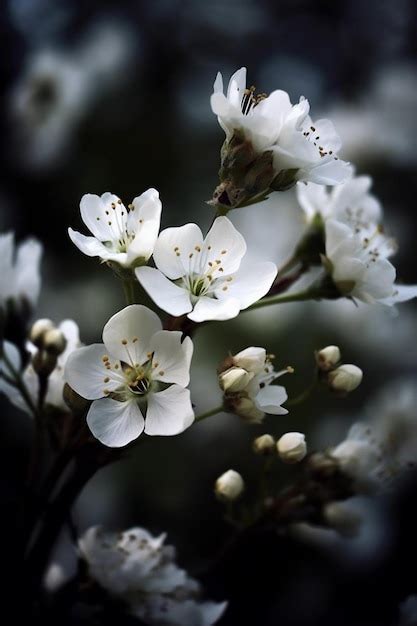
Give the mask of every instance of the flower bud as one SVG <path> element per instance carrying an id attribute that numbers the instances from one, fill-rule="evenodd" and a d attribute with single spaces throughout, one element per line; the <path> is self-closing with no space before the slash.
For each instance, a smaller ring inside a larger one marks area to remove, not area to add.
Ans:
<path id="1" fill-rule="evenodd" d="M 227 393 L 234 393 L 243 390 L 254 376 L 254 374 L 246 371 L 245 369 L 238 367 L 231 367 L 231 368 L 223 372 L 219 376 L 219 384 L 222 389 Z"/>
<path id="2" fill-rule="evenodd" d="M 245 486 L 242 476 L 234 470 L 229 470 L 218 478 L 215 484 L 215 493 L 218 499 L 225 501 L 235 501 L 242 493 Z"/>
<path id="3" fill-rule="evenodd" d="M 340 350 L 338 346 L 331 345 L 322 349 L 316 353 L 316 362 L 319 369 L 326 372 L 334 368 L 341 359 L 341 354 Z"/>
<path id="4" fill-rule="evenodd" d="M 248 397 L 242 397 L 235 399 L 233 399 L 231 411 L 236 414 L 248 423 L 261 423 L 265 415 L 265 413 L 259 409 L 257 407 L 252 399 Z"/>
<path id="5" fill-rule="evenodd" d="M 352 391 L 360 385 L 364 374 L 360 368 L 352 364 L 345 364 L 328 373 L 328 383 L 331 389 L 337 392 L 342 392 L 347 393 Z"/>
<path id="6" fill-rule="evenodd" d="M 52 373 L 55 368 L 57 364 L 57 355 L 41 350 L 39 350 L 32 358 L 32 365 L 34 370 L 38 376 L 44 377 L 48 377 Z"/>
<path id="7" fill-rule="evenodd" d="M 256 347 L 249 347 L 236 354 L 233 358 L 233 362 L 235 366 L 242 368 L 250 372 L 257 374 L 261 372 L 265 365 L 266 359 L 266 351 L 264 348 Z"/>
<path id="8" fill-rule="evenodd" d="M 272 436 L 268 434 L 263 435 L 258 437 L 254 440 L 253 445 L 253 449 L 256 454 L 267 456 L 275 452 L 275 444 L 276 446 L 275 440 Z"/>
<path id="9" fill-rule="evenodd" d="M 47 331 L 43 338 L 43 346 L 44 350 L 51 354 L 58 356 L 63 353 L 67 345 L 67 341 L 62 331 L 56 328 Z"/>
<path id="10" fill-rule="evenodd" d="M 299 462 L 307 455 L 307 446 L 305 440 L 305 436 L 303 433 L 295 432 L 290 432 L 283 435 L 276 444 L 279 455 L 282 461 L 290 464 Z"/>
<path id="11" fill-rule="evenodd" d="M 49 331 L 53 330 L 55 327 L 53 323 L 50 319 L 44 318 L 45 319 L 40 319 L 34 322 L 30 331 L 29 338 L 32 343 L 39 348 L 43 348 L 43 341 L 45 334 Z"/>
<path id="12" fill-rule="evenodd" d="M 344 537 L 353 537 L 357 536 L 360 529 L 361 521 L 361 516 L 351 509 L 348 505 L 338 502 L 329 502 L 324 508 L 323 515 L 327 523 L 331 527 Z"/>

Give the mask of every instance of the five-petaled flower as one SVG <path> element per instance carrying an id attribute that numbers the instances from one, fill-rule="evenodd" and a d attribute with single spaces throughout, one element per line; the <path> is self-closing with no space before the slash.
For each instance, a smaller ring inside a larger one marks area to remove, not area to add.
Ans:
<path id="1" fill-rule="evenodd" d="M 96 256 L 107 262 L 114 262 L 125 268 L 136 267 L 147 262 L 152 254 L 159 230 L 161 211 L 161 204 L 158 191 L 151 188 L 134 199 L 127 209 L 118 197 L 108 192 L 104 193 L 101 197 L 93 194 L 87 194 L 82 197 L 80 205 L 81 217 L 93 236 L 86 236 L 70 228 L 68 230 L 69 235 L 74 244 L 85 254 L 92 257 Z"/>
<path id="2" fill-rule="evenodd" d="M 161 232 L 156 244 L 153 257 L 157 268 L 141 267 L 136 269 L 136 275 L 141 284 L 160 308 L 173 315 L 179 316 L 186 313 L 192 321 L 201 322 L 208 320 L 227 320 L 237 316 L 239 311 L 248 307 L 268 292 L 277 274 L 276 266 L 270 262 L 241 264 L 246 251 L 246 242 L 227 217 L 218 217 L 204 240 L 200 227 L 192 223 L 176 228 L 169 228 Z"/>
<path id="3" fill-rule="evenodd" d="M 193 349 L 193 342 L 187 336 L 181 343 L 182 333 L 178 331 L 164 331 L 159 317 L 143 305 L 131 305 L 116 314 L 108 321 L 103 330 L 103 343 L 81 348 L 70 355 L 65 370 L 65 376 L 68 383 L 78 394 L 89 400 L 93 400 L 87 416 L 87 422 L 94 436 L 107 446 L 118 447 L 126 445 L 140 435 L 143 430 L 149 435 L 175 435 L 189 427 L 194 419 L 194 415 L 187 386 L 189 382 L 189 372 Z M 143 417 L 146 409 L 146 421 Z"/>

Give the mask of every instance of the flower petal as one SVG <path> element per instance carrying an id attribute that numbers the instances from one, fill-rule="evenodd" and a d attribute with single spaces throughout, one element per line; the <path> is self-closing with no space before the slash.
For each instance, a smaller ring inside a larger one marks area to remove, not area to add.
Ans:
<path id="1" fill-rule="evenodd" d="M 175 384 L 160 392 L 149 394 L 145 426 L 145 433 L 149 435 L 161 435 L 166 436 L 179 434 L 188 428 L 194 420 L 194 414 L 190 398 L 190 391 Z"/>
<path id="2" fill-rule="evenodd" d="M 93 400 L 101 398 L 105 395 L 104 390 L 114 391 L 124 383 L 124 378 L 118 361 L 114 362 L 110 354 L 110 362 L 104 358 L 108 356 L 105 344 L 93 344 L 89 346 L 82 347 L 72 352 L 69 356 L 65 365 L 64 380 L 80 395 L 89 400 Z M 111 363 L 111 369 L 106 368 L 106 363 Z M 115 370 L 114 368 L 115 364 L 119 367 Z"/>
<path id="3" fill-rule="evenodd" d="M 226 217 L 222 216 L 217 218 L 214 222 L 204 242 L 202 257 L 204 264 L 200 266 L 201 270 L 206 271 L 210 270 L 210 263 L 217 267 L 221 266 L 224 271 L 222 275 L 227 275 L 236 272 L 239 268 L 242 259 L 246 252 L 247 248 L 244 238 L 233 225 L 231 221 Z"/>
<path id="4" fill-rule="evenodd" d="M 110 355 L 124 362 L 132 365 L 141 364 L 148 360 L 148 354 L 150 350 L 150 342 L 151 338 L 154 334 L 162 329 L 162 324 L 158 316 L 148 308 L 142 305 L 131 305 L 126 307 L 111 317 L 103 329 L 103 341 Z"/>
<path id="5" fill-rule="evenodd" d="M 81 198 L 80 207 L 81 217 L 85 224 L 95 238 L 96 237 L 99 241 L 112 241 L 116 238 L 111 226 L 108 222 L 111 222 L 109 209 L 106 206 L 101 197 L 95 194 L 86 194 Z M 105 212 L 108 211 L 108 216 Z"/>
<path id="6" fill-rule="evenodd" d="M 150 349 L 153 353 L 153 363 L 154 371 L 152 377 L 153 379 L 168 383 L 175 383 L 185 388 L 189 384 L 190 374 L 190 367 L 193 350 L 193 342 L 189 337 L 185 337 L 183 342 L 181 343 L 183 335 L 181 331 L 170 331 L 162 330 L 154 335 L 151 340 Z"/>
<path id="7" fill-rule="evenodd" d="M 203 237 L 200 229 L 195 223 L 190 223 L 181 227 L 169 228 L 162 231 L 159 236 L 154 250 L 153 257 L 157 268 L 171 280 L 177 279 L 189 273 L 190 269 L 190 263 L 194 255 L 198 254 L 198 249 L 201 249 L 203 244 Z M 190 259 L 190 254 L 193 255 Z"/>
<path id="8" fill-rule="evenodd" d="M 188 291 L 176 285 L 167 278 L 158 269 L 147 267 L 140 267 L 135 270 L 136 276 L 143 287 L 159 308 L 174 316 L 179 316 L 192 310 L 192 307 Z"/>
<path id="9" fill-rule="evenodd" d="M 92 403 L 87 416 L 87 423 L 93 435 L 103 444 L 110 447 L 121 447 L 126 445 L 138 437 L 142 432 L 144 428 L 144 419 L 136 401 L 123 402 L 119 402 L 109 398 L 103 398 Z"/>
<path id="10" fill-rule="evenodd" d="M 227 320 L 236 317 L 240 311 L 240 301 L 236 298 L 227 298 L 221 300 L 204 296 L 199 298 L 192 312 L 188 314 L 188 318 L 196 322 L 201 322 L 209 320 Z"/>
<path id="11" fill-rule="evenodd" d="M 116 253 L 114 252 L 97 239 L 93 237 L 86 236 L 70 228 L 68 230 L 69 237 L 81 252 L 88 256 L 93 257 L 97 256 L 105 260 L 115 261 L 124 266 L 127 265 L 127 253 Z"/>
<path id="12" fill-rule="evenodd" d="M 41 286 L 40 263 L 43 249 L 41 244 L 34 239 L 28 239 L 18 246 L 16 260 L 16 266 L 15 273 L 16 279 L 14 287 L 15 293 L 19 296 L 25 296 L 34 305 L 38 298 Z"/>
<path id="13" fill-rule="evenodd" d="M 260 390 L 255 399 L 256 405 L 263 411 L 268 414 L 279 415 L 287 414 L 288 410 L 281 406 L 288 398 L 285 388 L 283 386 L 271 385 L 267 385 Z"/>
<path id="14" fill-rule="evenodd" d="M 277 274 L 277 269 L 274 263 L 268 262 L 261 262 L 257 263 L 245 263 L 235 275 L 230 283 L 228 283 L 228 291 L 224 292 L 221 287 L 215 294 L 221 299 L 225 298 L 223 294 L 227 293 L 228 297 L 237 298 L 240 303 L 240 309 L 246 308 L 261 298 L 268 292 L 272 285 Z"/>
<path id="15" fill-rule="evenodd" d="M 146 191 L 134 199 L 132 203 L 134 208 L 129 214 L 127 224 L 129 232 L 135 233 L 135 237 L 128 248 L 128 260 L 130 264 L 139 258 L 142 258 L 146 261 L 152 255 L 158 235 L 160 224 L 161 211 L 162 207 L 158 191 L 152 188 Z"/>

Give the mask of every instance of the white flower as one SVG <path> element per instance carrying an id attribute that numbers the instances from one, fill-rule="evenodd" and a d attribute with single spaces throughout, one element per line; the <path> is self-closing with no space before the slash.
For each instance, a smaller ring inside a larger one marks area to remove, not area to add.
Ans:
<path id="1" fill-rule="evenodd" d="M 289 432 L 280 437 L 276 445 L 280 457 L 283 462 L 291 464 L 300 462 L 307 455 L 307 447 L 304 434 L 297 432 Z"/>
<path id="2" fill-rule="evenodd" d="M 34 239 L 29 239 L 15 247 L 13 233 L 0 234 L 0 256 L 2 264 L 2 269 L 0 277 L 0 307 L 4 306 L 11 299 L 25 302 L 33 306 L 36 304 L 39 294 L 41 284 L 40 271 L 39 267 L 42 253 L 42 247 L 40 243 Z"/>
<path id="3" fill-rule="evenodd" d="M 150 188 L 134 200 L 127 210 L 118 197 L 108 192 L 104 193 L 101 197 L 93 194 L 87 194 L 82 197 L 80 205 L 81 217 L 93 236 L 85 236 L 69 228 L 68 233 L 74 244 L 85 254 L 89 256 L 98 256 L 104 261 L 113 261 L 124 267 L 133 267 L 146 263 L 152 254 L 159 231 L 161 211 L 161 204 L 158 191 Z"/>
<path id="4" fill-rule="evenodd" d="M 157 268 L 142 267 L 135 270 L 138 279 L 147 292 L 160 308 L 172 315 L 179 316 L 186 313 L 192 321 L 201 322 L 208 320 L 224 320 L 236 317 L 239 311 L 248 307 L 268 292 L 277 274 L 276 266 L 268 261 L 243 265 L 242 260 L 246 252 L 246 242 L 227 217 L 218 217 L 204 240 L 200 227 L 192 223 L 176 228 L 169 228 L 161 232 L 155 247 L 153 257 Z"/>
<path id="5" fill-rule="evenodd" d="M 394 251 L 392 243 L 376 226 L 356 233 L 347 225 L 334 220 L 328 220 L 325 227 L 326 235 L 326 254 L 331 263 L 331 272 L 333 280 L 340 292 L 369 304 L 377 302 L 390 306 L 396 303 L 408 300 L 417 296 L 417 286 L 400 286 L 395 284 L 396 272 L 388 258 Z"/>
<path id="6" fill-rule="evenodd" d="M 340 469 L 351 478 L 354 482 L 358 492 L 374 487 L 386 478 L 386 470 L 383 449 L 381 443 L 375 436 L 372 430 L 369 426 L 362 423 L 356 423 L 351 427 L 345 440 L 331 451 L 331 456 L 339 462 Z"/>
<path id="7" fill-rule="evenodd" d="M 250 141 L 256 153 L 271 151 L 273 156 L 273 166 L 276 174 L 288 170 L 295 170 L 294 180 L 310 181 L 326 185 L 333 185 L 344 181 L 351 172 L 348 164 L 337 158 L 337 152 L 342 144 L 331 122 L 323 119 L 313 123 L 309 115 L 309 102 L 303 98 L 295 105 L 291 104 L 288 94 L 281 90 L 274 91 L 267 97 L 263 94 L 257 96 L 252 88 L 246 89 L 246 68 L 240 68 L 230 79 L 226 95 L 224 95 L 222 74 L 218 73 L 214 85 L 214 92 L 211 97 L 211 106 L 226 134 L 226 141 L 230 140 L 236 131 L 243 131 L 246 139 Z"/>
<path id="8" fill-rule="evenodd" d="M 241 475 L 234 470 L 230 469 L 224 473 L 216 480 L 215 487 L 215 493 L 218 498 L 225 501 L 235 501 L 243 493 L 245 486 L 244 481 Z"/>
<path id="9" fill-rule="evenodd" d="M 271 384 L 275 379 L 291 371 L 291 367 L 279 372 L 275 371 L 271 362 L 271 356 L 267 355 L 265 348 L 251 347 L 240 352 L 231 359 L 232 367 L 221 373 L 222 380 L 228 380 L 228 375 L 236 369 L 244 369 L 235 367 L 236 363 L 245 364 L 247 368 L 247 377 L 240 376 L 239 382 L 243 383 L 237 387 L 225 390 L 225 405 L 231 412 L 235 413 L 250 423 L 261 423 L 266 413 L 277 415 L 289 413 L 282 405 L 288 398 L 285 387 Z"/>
<path id="10" fill-rule="evenodd" d="M 329 372 L 327 376 L 327 380 L 330 388 L 337 392 L 349 393 L 357 388 L 360 384 L 362 382 L 363 374 L 362 370 L 357 366 L 352 364 L 344 364 Z"/>
<path id="11" fill-rule="evenodd" d="M 372 179 L 367 176 L 356 176 L 337 186 L 328 189 L 324 186 L 313 183 L 298 183 L 296 189 L 297 199 L 304 212 L 308 222 L 312 221 L 316 215 L 320 215 L 324 220 L 333 219 L 344 223 L 355 229 L 362 229 L 379 222 L 382 216 L 382 207 L 377 198 L 368 192 L 372 184 Z"/>
<path id="12" fill-rule="evenodd" d="M 89 400 L 93 400 L 87 416 L 87 422 L 94 436 L 107 446 L 114 447 L 124 446 L 139 436 L 143 430 L 149 435 L 177 435 L 190 426 L 194 419 L 194 415 L 188 389 L 190 364 L 193 351 L 193 343 L 188 336 L 181 343 L 182 333 L 178 331 L 164 331 L 157 315 L 143 305 L 130 305 L 110 318 L 103 330 L 103 343 L 84 347 L 73 353 L 68 360 L 65 371 L 66 382 L 80 395 Z M 146 424 L 143 414 L 146 405 Z"/>
<path id="13" fill-rule="evenodd" d="M 211 626 L 220 618 L 226 607 L 226 603 L 203 602 L 199 601 L 200 585 L 175 563 L 175 548 L 164 545 L 166 534 L 154 537 L 144 529 L 136 527 L 120 533 L 104 533 L 99 527 L 92 527 L 86 531 L 79 541 L 79 549 L 82 557 L 87 563 L 90 576 L 110 593 L 126 603 L 130 612 L 149 624 L 204 626 Z"/>
<path id="14" fill-rule="evenodd" d="M 62 411 L 68 412 L 69 410 L 63 398 L 63 392 L 65 383 L 64 376 L 64 369 L 69 356 L 80 346 L 79 331 L 77 324 L 71 320 L 65 320 L 59 324 L 58 329 L 66 340 L 65 350 L 58 356 L 56 366 L 48 378 L 48 385 L 45 400 L 45 406 L 53 407 Z M 0 360 L 1 372 L 13 380 L 13 371 L 21 372 L 22 364 L 19 352 L 14 345 L 6 341 L 3 345 L 4 352 L 6 359 Z M 22 372 L 22 378 L 33 404 L 37 405 L 39 390 L 39 378 L 30 362 Z M 26 412 L 30 412 L 26 403 L 16 388 L 0 377 L 0 391 L 6 394 L 13 404 Z M 38 351 L 32 343 L 28 342 L 27 349 L 33 355 Z M 11 363 L 12 371 L 8 364 Z"/>

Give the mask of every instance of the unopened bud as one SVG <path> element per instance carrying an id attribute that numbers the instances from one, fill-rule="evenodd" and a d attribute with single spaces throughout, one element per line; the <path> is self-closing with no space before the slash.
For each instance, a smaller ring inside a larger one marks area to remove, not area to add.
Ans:
<path id="1" fill-rule="evenodd" d="M 34 322 L 30 331 L 29 338 L 32 343 L 39 348 L 43 348 L 43 340 L 46 333 L 54 329 L 55 327 L 53 323 L 50 319 L 44 318 L 45 319 L 40 319 Z"/>
<path id="2" fill-rule="evenodd" d="M 254 376 L 254 374 L 249 372 L 242 368 L 238 367 L 233 367 L 219 374 L 219 382 L 220 386 L 225 392 L 234 393 L 243 390 Z"/>
<path id="3" fill-rule="evenodd" d="M 340 350 L 338 346 L 331 345 L 322 349 L 316 353 L 316 362 L 319 369 L 323 371 L 328 371 L 334 368 L 341 359 L 341 354 Z"/>
<path id="4" fill-rule="evenodd" d="M 38 375 L 44 377 L 48 377 L 52 373 L 55 368 L 57 364 L 57 355 L 40 350 L 33 356 L 32 360 L 32 364 L 33 368 Z"/>
<path id="5" fill-rule="evenodd" d="M 347 393 L 352 391 L 360 385 L 364 374 L 360 368 L 352 364 L 345 364 L 328 373 L 328 383 L 331 389 L 337 392 L 342 392 Z"/>
<path id="6" fill-rule="evenodd" d="M 260 373 L 265 366 L 266 358 L 266 349 L 259 347 L 249 347 L 236 354 L 233 358 L 234 365 L 244 369 L 255 374 Z"/>
<path id="7" fill-rule="evenodd" d="M 275 452 L 275 444 L 276 446 L 275 440 L 272 436 L 268 434 L 263 435 L 258 437 L 254 440 L 253 445 L 253 449 L 256 454 L 268 456 Z"/>
<path id="8" fill-rule="evenodd" d="M 44 350 L 51 354 L 58 356 L 63 353 L 67 345 L 67 341 L 62 331 L 56 328 L 53 328 L 45 333 L 43 340 L 43 346 Z"/>
<path id="9" fill-rule="evenodd" d="M 303 433 L 295 432 L 290 432 L 283 435 L 276 444 L 279 455 L 282 461 L 290 464 L 299 462 L 307 455 L 307 446 L 305 440 L 305 436 Z"/>
<path id="10" fill-rule="evenodd" d="M 236 413 L 241 418 L 248 423 L 262 423 L 265 413 L 258 408 L 254 403 L 252 399 L 248 397 L 242 397 L 236 399 L 233 403 L 233 407 L 232 412 Z"/>
<path id="11" fill-rule="evenodd" d="M 225 501 L 235 501 L 242 493 L 245 486 L 242 476 L 234 470 L 228 470 L 218 478 L 215 484 L 215 493 L 218 499 Z"/>
<path id="12" fill-rule="evenodd" d="M 361 522 L 362 520 L 360 515 L 354 511 L 346 504 L 338 502 L 329 502 L 324 508 L 323 515 L 328 525 L 338 532 L 341 535 L 345 537 L 353 537 L 357 536 L 360 529 Z"/>

